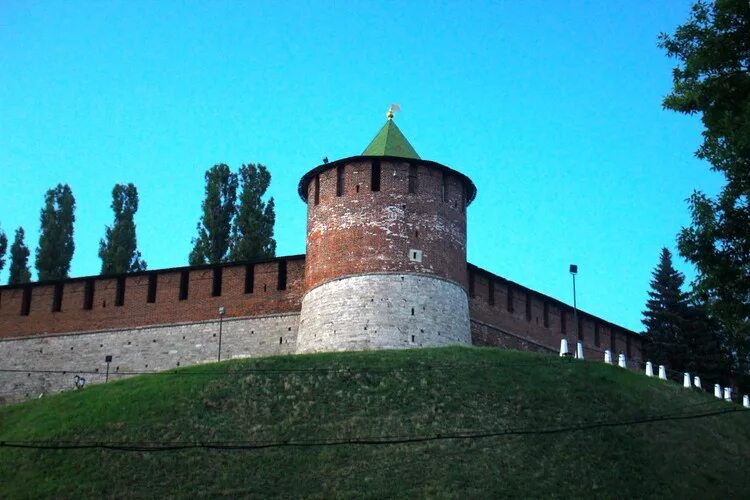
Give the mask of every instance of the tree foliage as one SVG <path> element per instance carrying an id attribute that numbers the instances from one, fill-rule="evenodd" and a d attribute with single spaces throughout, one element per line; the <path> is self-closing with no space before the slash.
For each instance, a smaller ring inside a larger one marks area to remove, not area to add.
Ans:
<path id="1" fill-rule="evenodd" d="M 675 370 L 701 375 L 705 380 L 726 381 L 726 363 L 718 328 L 709 318 L 703 305 L 692 300 L 688 293 L 683 291 L 684 276 L 673 267 L 672 256 L 668 249 L 663 247 L 659 263 L 652 274 L 651 288 L 642 321 L 646 329 L 647 341 L 644 345 L 644 354 L 647 358 L 666 365 Z"/>
<path id="2" fill-rule="evenodd" d="M 101 274 L 122 273 L 145 270 L 147 266 L 137 248 L 136 230 L 134 216 L 138 209 L 139 200 L 137 189 L 133 183 L 126 184 L 115 184 L 112 193 L 112 207 L 114 214 L 114 221 L 112 226 L 107 226 L 105 230 L 105 238 L 100 240 L 99 255 L 102 261 Z"/>
<path id="3" fill-rule="evenodd" d="M 262 198 L 270 185 L 271 177 L 270 173 L 263 164 L 250 164 L 242 165 L 239 171 L 239 181 L 241 188 L 236 216 L 232 231 L 232 244 L 230 255 L 231 260 L 254 260 L 275 257 L 276 242 L 273 237 L 275 218 L 274 201 L 272 197 L 265 203 Z"/>
<path id="4" fill-rule="evenodd" d="M 689 20 L 678 28 L 673 35 L 660 34 L 660 46 L 680 62 L 673 72 L 673 90 L 664 100 L 665 108 L 688 114 L 700 114 L 704 126 L 702 143 L 695 156 L 710 162 L 712 169 L 725 175 L 726 183 L 719 195 L 713 199 L 698 190 L 688 199 L 693 223 L 679 232 L 678 243 L 680 253 L 697 267 L 695 289 L 705 300 L 709 313 L 728 335 L 736 374 L 748 374 L 750 365 L 750 8 L 748 0 L 718 0 L 712 3 L 700 1 L 694 5 Z"/>
<path id="5" fill-rule="evenodd" d="M 0 228 L 0 272 L 4 268 L 5 262 L 5 255 L 7 248 L 7 237 L 5 233 Z"/>
<path id="6" fill-rule="evenodd" d="M 9 270 L 10 274 L 8 283 L 13 284 L 28 283 L 31 279 L 31 273 L 29 269 L 28 262 L 30 252 L 24 241 L 25 234 L 23 228 L 19 227 L 16 231 L 14 240 L 10 252 L 11 261 Z"/>
<path id="7" fill-rule="evenodd" d="M 75 247 L 73 237 L 75 201 L 70 187 L 66 184 L 59 184 L 53 189 L 48 190 L 45 196 L 45 204 L 40 214 L 41 229 L 35 264 L 38 274 L 39 280 L 60 279 L 68 277 L 71 262 Z"/>
<path id="8" fill-rule="evenodd" d="M 202 216 L 197 225 L 198 236 L 193 239 L 193 249 L 188 257 L 191 265 L 207 263 L 219 263 L 226 259 L 230 246 L 231 226 L 236 210 L 236 195 L 238 184 L 237 175 L 231 172 L 229 167 L 223 163 L 214 166 L 205 173 L 205 196 L 202 206 Z"/>

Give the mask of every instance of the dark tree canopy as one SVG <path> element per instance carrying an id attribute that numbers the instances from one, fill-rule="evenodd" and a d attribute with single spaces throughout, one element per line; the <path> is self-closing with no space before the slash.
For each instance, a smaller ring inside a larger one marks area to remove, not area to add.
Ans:
<path id="1" fill-rule="evenodd" d="M 139 199 L 137 189 L 133 184 L 128 184 L 115 184 L 112 193 L 112 207 L 114 214 L 114 222 L 112 226 L 107 226 L 105 230 L 105 238 L 100 240 L 99 255 L 102 261 L 101 274 L 122 273 L 146 270 L 146 262 L 142 260 L 141 255 L 137 248 L 136 230 L 134 216 L 138 209 Z"/>
<path id="2" fill-rule="evenodd" d="M 704 306 L 692 300 L 688 294 L 682 291 L 684 276 L 673 267 L 672 256 L 668 249 L 662 248 L 659 263 L 652 274 L 651 288 L 642 321 L 646 329 L 645 333 L 647 337 L 644 347 L 644 354 L 647 359 L 666 365 L 675 370 L 701 375 L 704 379 L 724 382 L 727 378 L 726 360 L 717 328 L 708 317 Z"/>
<path id="3" fill-rule="evenodd" d="M 31 274 L 28 263 L 30 252 L 24 241 L 25 234 L 23 228 L 19 227 L 16 231 L 14 241 L 11 247 L 10 254 L 11 261 L 9 270 L 10 274 L 8 283 L 13 284 L 28 283 L 31 279 Z"/>
<path id="4" fill-rule="evenodd" d="M 73 233 L 75 202 L 71 189 L 67 184 L 59 184 L 53 189 L 48 190 L 45 196 L 45 205 L 40 214 L 41 229 L 38 247 L 36 251 L 36 266 L 39 280 L 46 280 L 67 278 L 75 246 L 73 238 Z"/>
<path id="5" fill-rule="evenodd" d="M 232 232 L 232 246 L 229 257 L 233 260 L 255 260 L 275 257 L 276 243 L 273 237 L 275 218 L 274 201 L 272 197 L 265 203 L 262 198 L 270 185 L 271 174 L 263 164 L 250 164 L 242 165 L 239 171 L 239 180 L 242 191 L 239 197 L 238 208 Z"/>
<path id="6" fill-rule="evenodd" d="M 202 216 L 197 225 L 198 236 L 193 239 L 193 249 L 188 257 L 191 265 L 207 263 L 219 263 L 226 259 L 230 246 L 231 226 L 235 213 L 236 194 L 238 185 L 237 175 L 231 172 L 228 166 L 224 164 L 214 166 L 205 173 L 205 196 L 202 206 Z"/>
<path id="7" fill-rule="evenodd" d="M 694 5 L 689 20 L 678 28 L 673 35 L 661 34 L 659 45 L 680 62 L 673 72 L 673 90 L 664 100 L 664 107 L 683 113 L 700 115 L 704 126 L 703 142 L 695 155 L 710 162 L 712 169 L 725 175 L 726 184 L 717 197 L 713 199 L 697 190 L 688 200 L 693 222 L 681 231 L 677 240 L 680 253 L 697 267 L 695 289 L 703 298 L 710 314 L 728 335 L 735 371 L 739 374 L 748 374 L 750 366 L 750 3 L 746 0 L 718 0 L 712 3 L 701 1 Z"/>
<path id="8" fill-rule="evenodd" d="M 651 288 L 642 321 L 648 341 L 644 347 L 645 354 L 648 358 L 667 365 L 681 365 L 686 354 L 683 346 L 680 342 L 687 317 L 688 303 L 688 295 L 681 290 L 684 283 L 684 276 L 673 267 L 671 253 L 664 247 L 661 252 L 659 263 L 652 274 Z"/>
<path id="9" fill-rule="evenodd" d="M 7 237 L 5 233 L 0 228 L 0 272 L 4 268 L 5 262 L 5 255 L 7 248 Z"/>

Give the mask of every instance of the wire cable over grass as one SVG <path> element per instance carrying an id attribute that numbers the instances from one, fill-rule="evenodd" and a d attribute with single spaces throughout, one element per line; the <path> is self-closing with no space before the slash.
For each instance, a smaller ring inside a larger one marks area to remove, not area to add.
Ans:
<path id="1" fill-rule="evenodd" d="M 84 442 L 28 440 L 24 441 L 0 441 L 0 448 L 32 449 L 37 450 L 69 450 L 98 449 L 129 452 L 164 452 L 197 449 L 224 450 L 258 450 L 276 448 L 291 448 L 347 446 L 373 446 L 407 444 L 452 440 L 471 440 L 523 435 L 546 435 L 593 430 L 601 428 L 624 427 L 661 422 L 699 419 L 725 415 L 738 412 L 750 414 L 746 409 L 736 408 L 730 408 L 708 412 L 679 415 L 659 415 L 642 417 L 637 419 L 601 421 L 571 426 L 543 428 L 539 429 L 523 428 L 455 433 L 444 433 L 422 436 L 393 436 L 365 437 L 349 439 L 330 439 L 271 441 L 223 442 Z"/>

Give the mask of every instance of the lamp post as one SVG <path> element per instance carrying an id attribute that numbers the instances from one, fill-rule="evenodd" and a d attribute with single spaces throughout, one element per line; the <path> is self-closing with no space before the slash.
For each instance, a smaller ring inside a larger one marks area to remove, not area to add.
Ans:
<path id="1" fill-rule="evenodd" d="M 574 320 L 576 335 L 576 339 L 580 339 L 579 322 L 578 323 L 577 313 L 576 290 L 576 285 L 575 281 L 576 275 L 578 271 L 578 266 L 575 264 L 570 264 L 569 271 L 572 276 L 573 282 L 573 290 Z"/>
<path id="2" fill-rule="evenodd" d="M 106 368 L 105 383 L 108 382 L 108 376 L 109 372 L 110 364 L 112 360 L 112 355 L 106 355 L 105 358 Z"/>
<path id="3" fill-rule="evenodd" d="M 218 358 L 219 363 L 221 360 L 221 355 L 222 333 L 222 329 L 223 317 L 225 313 L 225 307 L 221 306 L 218 310 L 219 315 L 220 319 L 219 332 Z"/>

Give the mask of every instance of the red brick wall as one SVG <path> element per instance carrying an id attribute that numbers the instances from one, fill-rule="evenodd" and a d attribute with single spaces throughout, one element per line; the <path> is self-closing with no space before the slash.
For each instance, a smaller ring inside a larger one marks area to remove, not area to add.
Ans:
<path id="1" fill-rule="evenodd" d="M 187 300 L 179 300 L 180 269 L 153 271 L 158 275 L 155 303 L 147 303 L 149 273 L 129 274 L 125 280 L 124 305 L 115 306 L 117 278 L 91 278 L 94 282 L 93 308 L 84 310 L 85 279 L 68 280 L 64 284 L 61 312 L 52 312 L 54 284 L 31 285 L 31 302 L 28 316 L 20 315 L 24 287 L 0 287 L 0 338 L 46 334 L 122 328 L 206 320 L 218 317 L 218 307 L 225 306 L 227 317 L 254 316 L 300 311 L 304 274 L 304 257 L 292 257 L 287 260 L 287 279 L 286 290 L 277 290 L 279 260 L 255 264 L 253 293 L 245 293 L 245 264 L 222 265 L 222 284 L 220 296 L 212 297 L 213 268 L 208 266 L 189 268 L 189 286 Z"/>
<path id="2" fill-rule="evenodd" d="M 371 191 L 371 160 L 348 162 L 344 168 L 344 190 L 342 196 L 337 196 L 337 165 L 318 173 L 319 204 L 315 204 L 316 183 L 314 179 L 307 185 L 308 221 L 306 264 L 306 286 L 310 288 L 329 280 L 343 276 L 371 272 L 415 272 L 432 274 L 450 279 L 467 287 L 465 194 L 467 188 L 457 176 L 447 175 L 447 201 L 442 198 L 443 170 L 414 161 L 410 164 L 417 166 L 418 179 L 416 193 L 409 193 L 409 161 L 381 160 L 381 184 L 379 193 Z M 408 260 L 409 249 L 421 250 L 423 255 L 421 263 Z"/>
<path id="3" fill-rule="evenodd" d="M 500 346 L 530 350 L 559 350 L 561 338 L 567 338 L 571 352 L 581 337 L 584 347 L 584 358 L 603 360 L 604 349 L 613 350 L 614 361 L 620 352 L 627 354 L 627 338 L 630 337 L 630 353 L 627 358 L 635 362 L 641 360 L 642 340 L 639 335 L 612 324 L 585 312 L 577 311 L 582 325 L 579 338 L 573 316 L 573 310 L 570 306 L 470 265 L 469 270 L 472 295 L 469 302 L 472 325 L 472 340 L 475 345 Z M 562 333 L 561 318 L 564 314 L 566 321 L 566 333 Z M 494 289 L 494 304 L 490 303 L 490 282 Z M 611 342 L 611 334 L 614 329 L 616 341 L 613 349 Z M 545 302 L 548 320 L 546 327 L 544 319 Z M 599 346 L 596 345 L 596 331 L 597 327 L 599 331 Z M 512 311 L 509 311 L 509 289 L 511 298 Z"/>

